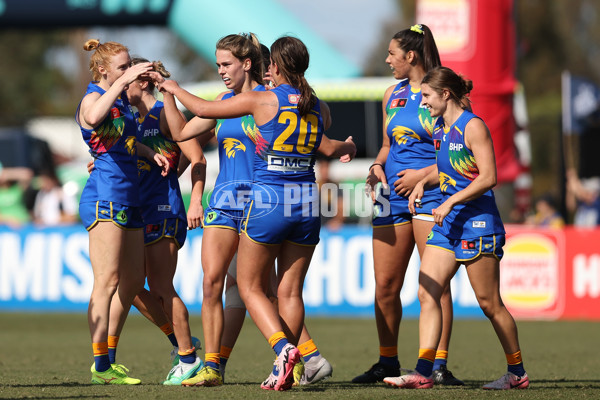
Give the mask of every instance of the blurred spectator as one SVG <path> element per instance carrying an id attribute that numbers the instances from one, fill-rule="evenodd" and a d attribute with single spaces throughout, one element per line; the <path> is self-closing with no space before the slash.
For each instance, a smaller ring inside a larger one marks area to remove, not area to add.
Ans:
<path id="1" fill-rule="evenodd" d="M 65 191 L 54 169 L 48 168 L 41 171 L 37 179 L 38 192 L 36 193 L 33 209 L 33 223 L 43 225 L 51 225 L 72 224 L 78 221 L 78 203 L 75 195 Z"/>
<path id="2" fill-rule="evenodd" d="M 33 171 L 25 167 L 17 167 L 3 168 L 0 161 L 0 224 L 8 225 L 13 227 L 17 227 L 30 221 L 30 214 L 24 202 L 24 194 L 26 189 L 29 185 L 33 176 Z"/>
<path id="3" fill-rule="evenodd" d="M 321 205 L 321 218 L 323 225 L 333 231 L 337 231 L 342 228 L 345 220 L 344 213 L 344 194 L 342 190 L 338 190 L 332 191 L 328 186 L 327 195 L 322 195 L 322 186 L 325 184 L 333 184 L 337 187 L 338 183 L 334 182 L 331 178 L 330 173 L 330 160 L 324 157 L 318 155 L 316 164 L 318 173 L 317 180 L 322 201 L 328 203 L 325 205 Z M 323 216 L 323 212 L 324 210 L 333 215 Z"/>
<path id="4" fill-rule="evenodd" d="M 536 200 L 535 205 L 535 213 L 526 219 L 526 223 L 542 227 L 546 227 L 559 229 L 564 227 L 565 223 L 564 219 L 558 211 L 556 205 L 554 198 L 550 194 L 545 194 Z"/>
<path id="5" fill-rule="evenodd" d="M 566 174 L 567 180 L 567 206 L 569 210 L 574 211 L 574 225 L 581 227 L 597 227 L 600 223 L 600 178 L 596 177 L 592 178 L 580 179 L 574 169 L 569 169 Z"/>

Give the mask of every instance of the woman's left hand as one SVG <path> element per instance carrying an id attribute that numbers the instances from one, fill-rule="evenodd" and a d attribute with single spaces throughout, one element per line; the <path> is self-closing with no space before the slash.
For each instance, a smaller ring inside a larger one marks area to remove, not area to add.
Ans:
<path id="1" fill-rule="evenodd" d="M 156 165 L 162 168 L 161 174 L 163 177 L 167 176 L 170 171 L 170 165 L 168 160 L 164 155 L 157 153 L 155 153 L 153 157 L 153 161 L 157 164 Z"/>
<path id="2" fill-rule="evenodd" d="M 434 218 L 434 222 L 441 227 L 445 218 L 450 212 L 452 210 L 453 206 L 448 203 L 448 201 L 446 201 L 436 208 L 432 210 L 432 213 Z"/>

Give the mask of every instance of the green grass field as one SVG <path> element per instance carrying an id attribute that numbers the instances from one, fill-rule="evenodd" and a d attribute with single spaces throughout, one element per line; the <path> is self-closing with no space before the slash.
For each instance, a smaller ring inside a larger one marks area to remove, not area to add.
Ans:
<path id="1" fill-rule="evenodd" d="M 491 392 L 480 390 L 481 385 L 502 375 L 506 369 L 504 355 L 488 320 L 456 320 L 450 350 L 449 368 L 467 384 L 463 389 L 437 388 L 429 390 L 400 390 L 383 385 L 359 386 L 349 383 L 354 376 L 365 371 L 378 359 L 378 348 L 374 319 L 308 319 L 307 325 L 321 352 L 334 366 L 333 378 L 326 382 L 307 387 L 295 388 L 285 393 L 268 392 L 260 389 L 260 383 L 269 373 L 274 354 L 249 317 L 228 363 L 225 386 L 214 388 L 165 387 L 160 384 L 170 368 L 170 344 L 161 331 L 137 314 L 129 317 L 120 341 L 117 360 L 131 369 L 130 375 L 142 379 L 142 385 L 133 387 L 89 385 L 92 357 L 86 316 L 82 314 L 22 314 L 0 313 L 0 399 L 114 399 L 137 398 L 151 399 L 246 398 L 333 398 L 372 399 L 377 398 L 470 399 L 474 398 L 583 399 L 600 399 L 600 367 L 598 347 L 600 324 L 589 322 L 545 322 L 519 321 L 518 325 L 525 364 L 532 383 L 529 390 L 521 391 Z M 413 368 L 416 362 L 418 326 L 416 319 L 402 322 L 399 355 L 404 368 Z M 200 316 L 194 315 L 191 319 L 193 334 L 202 338 Z"/>

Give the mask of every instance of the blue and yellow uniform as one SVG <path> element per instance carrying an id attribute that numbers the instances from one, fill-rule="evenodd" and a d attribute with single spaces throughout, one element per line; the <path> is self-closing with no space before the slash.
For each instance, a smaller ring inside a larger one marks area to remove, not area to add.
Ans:
<path id="1" fill-rule="evenodd" d="M 319 240 L 320 223 L 319 208 L 319 194 L 315 179 L 314 167 L 316 152 L 321 143 L 324 127 L 319 100 L 307 115 L 301 116 L 297 107 L 300 97 L 300 91 L 285 83 L 271 90 L 278 98 L 279 110 L 272 120 L 258 127 L 259 133 L 254 162 L 254 182 L 252 188 L 252 202 L 247 205 L 243 229 L 251 240 L 263 244 L 279 244 L 286 240 L 297 244 L 316 245 Z"/>
<path id="2" fill-rule="evenodd" d="M 250 195 L 253 178 L 254 155 L 259 134 L 252 115 L 237 118 L 218 119 L 215 129 L 215 135 L 218 141 L 219 171 L 211 197 L 208 209 L 204 217 L 204 228 L 218 227 L 240 231 L 243 218 L 244 207 L 250 200 Z M 222 100 L 233 97 L 235 93 L 231 91 L 223 95 Z M 253 91 L 265 91 L 264 86 L 258 85 Z"/>
<path id="3" fill-rule="evenodd" d="M 390 145 L 388 156 L 385 165 L 385 172 L 387 181 L 390 186 L 390 193 L 380 195 L 374 209 L 373 219 L 372 223 L 374 227 L 398 225 L 408 223 L 413 218 L 408 208 L 408 198 L 395 193 L 393 183 L 400 178 L 396 175 L 402 170 L 411 169 L 418 170 L 435 164 L 435 153 L 433 147 L 432 135 L 435 121 L 430 115 L 429 110 L 421 105 L 422 94 L 420 89 L 412 88 L 406 79 L 397 84 L 387 102 L 385 126 Z M 441 194 L 436 187 L 425 192 L 422 201 L 422 205 L 416 218 L 431 220 L 432 209 L 440 204 Z"/>
<path id="4" fill-rule="evenodd" d="M 138 166 L 140 177 L 140 191 L 141 207 L 143 220 L 146 225 L 144 235 L 146 245 L 152 244 L 165 237 L 174 239 L 179 248 L 184 245 L 187 234 L 187 221 L 185 208 L 179 186 L 177 170 L 182 151 L 175 142 L 163 135 L 160 129 L 160 116 L 165 104 L 157 100 L 150 111 L 143 118 L 136 114 L 138 125 L 138 133 L 137 140 L 168 159 L 170 170 L 166 178 L 161 175 L 162 169 L 153 162 L 140 158 L 138 162 Z"/>
<path id="5" fill-rule="evenodd" d="M 132 109 L 124 91 L 115 102 L 106 118 L 95 129 L 87 129 L 81 126 L 79 119 L 79 105 L 76 112 L 76 121 L 80 126 L 83 138 L 90 149 L 90 153 L 94 158 L 94 168 L 89 177 L 82 193 L 79 210 L 81 219 L 88 231 L 99 221 L 112 221 L 120 227 L 136 229 L 143 227 L 139 207 L 139 179 L 137 167 L 136 136 L 137 129 Z M 102 95 L 106 92 L 93 81 L 88 85 L 85 95 L 96 92 Z"/>
<path id="6" fill-rule="evenodd" d="M 463 204 L 457 204 L 445 218 L 442 227 L 435 225 L 428 238 L 427 245 L 441 247 L 455 253 L 458 261 L 472 260 L 481 254 L 492 254 L 500 259 L 503 254 L 502 247 L 505 240 L 505 230 L 497 208 L 493 191 L 489 190 L 479 197 Z M 479 172 L 473 153 L 465 144 L 464 134 L 467 123 L 472 119 L 478 117 L 472 113 L 465 110 L 447 131 L 442 123 L 436 126 L 433 136 L 436 153 L 440 187 L 444 201 L 454 194 L 464 189 L 478 176 Z"/>

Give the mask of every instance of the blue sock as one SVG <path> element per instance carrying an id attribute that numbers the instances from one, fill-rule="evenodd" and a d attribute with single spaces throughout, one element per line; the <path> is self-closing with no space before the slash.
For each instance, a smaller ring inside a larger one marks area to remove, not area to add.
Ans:
<path id="1" fill-rule="evenodd" d="M 525 371 L 523 363 L 521 361 L 521 363 L 513 365 L 508 364 L 508 372 L 510 372 L 520 377 L 524 375 L 525 373 Z"/>
<path id="2" fill-rule="evenodd" d="M 109 357 L 110 364 L 114 364 L 116 359 L 116 348 L 110 348 L 109 346 L 108 355 L 108 359 Z"/>
<path id="3" fill-rule="evenodd" d="M 399 365 L 399 361 L 397 356 L 391 357 L 385 357 L 380 355 L 379 359 L 379 363 L 381 363 L 381 364 L 393 367 L 398 367 Z"/>
<path id="4" fill-rule="evenodd" d="M 436 358 L 433 365 L 433 370 L 439 370 L 442 365 L 445 366 L 447 365 L 447 359 L 441 358 Z"/>
<path id="5" fill-rule="evenodd" d="M 433 362 L 429 360 L 423 358 L 419 358 L 417 365 L 415 369 L 417 372 L 425 377 L 429 377 L 432 375 L 433 367 Z"/>
<path id="6" fill-rule="evenodd" d="M 285 338 L 281 338 L 273 347 L 273 349 L 277 355 L 278 357 L 282 350 L 289 342 L 286 338 Z"/>
<path id="7" fill-rule="evenodd" d="M 180 360 L 184 363 L 192 364 L 195 362 L 196 358 L 196 353 L 195 351 L 191 353 L 186 355 L 180 355 Z"/>
<path id="8" fill-rule="evenodd" d="M 171 343 L 174 347 L 179 347 L 178 344 L 177 340 L 174 333 L 172 333 L 168 335 L 167 336 Z"/>
<path id="9" fill-rule="evenodd" d="M 111 363 L 107 354 L 103 355 L 94 357 L 95 364 L 95 368 L 97 372 L 102 372 L 107 371 L 110 367 L 111 369 Z"/>

